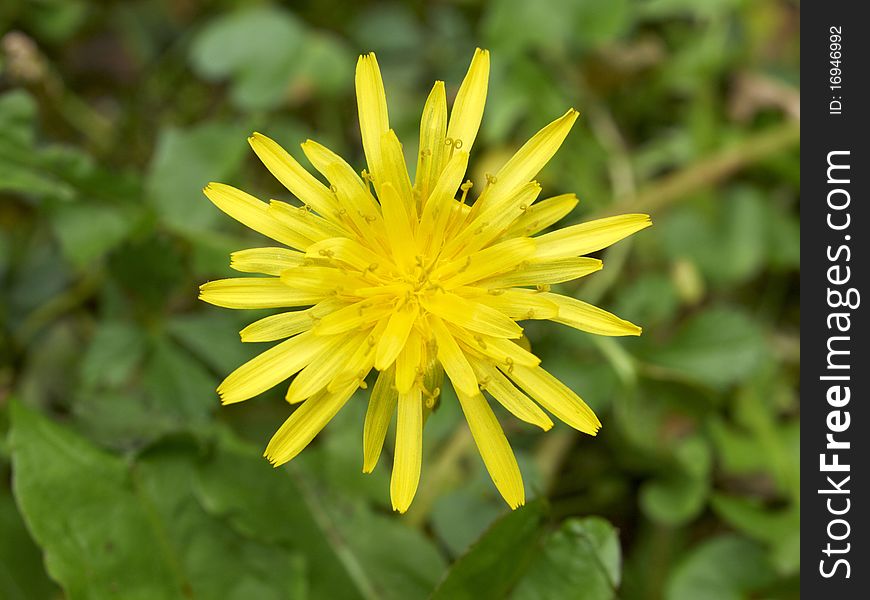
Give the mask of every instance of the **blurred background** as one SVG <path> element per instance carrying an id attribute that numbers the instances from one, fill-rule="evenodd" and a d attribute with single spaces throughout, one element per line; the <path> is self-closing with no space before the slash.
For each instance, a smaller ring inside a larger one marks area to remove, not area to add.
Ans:
<path id="1" fill-rule="evenodd" d="M 0 523 L 0 597 L 7 599 L 81 598 L 365 598 L 675 599 L 797 598 L 799 578 L 799 225 L 799 4 L 789 0 L 523 0 L 403 2 L 320 2 L 5 0 L 0 7 Z M 595 439 L 560 425 L 545 434 L 510 417 L 502 420 L 522 467 L 530 504 L 510 514 L 484 470 L 451 391 L 426 426 L 422 484 L 409 514 L 391 514 L 388 497 L 392 431 L 375 474 L 361 475 L 364 396 L 355 397 L 300 458 L 276 472 L 259 455 L 289 411 L 280 389 L 236 406 L 220 407 L 214 388 L 228 372 L 267 346 L 241 344 L 236 331 L 263 314 L 219 309 L 196 301 L 198 284 L 230 275 L 228 252 L 262 244 L 262 239 L 221 214 L 200 193 L 207 181 L 224 181 L 267 199 L 289 197 L 250 152 L 245 136 L 258 129 L 302 158 L 297 144 L 311 136 L 363 168 L 352 76 L 358 53 L 376 50 L 386 84 L 392 123 L 413 158 L 423 103 L 436 78 L 454 95 L 476 45 L 492 50 L 491 86 L 471 173 L 479 183 L 537 130 L 573 105 L 582 117 L 557 156 L 539 177 L 546 196 L 575 191 L 582 201 L 564 224 L 624 212 L 649 212 L 656 225 L 602 253 L 605 270 L 563 290 L 644 326 L 639 339 L 599 338 L 547 322 L 528 322 L 526 332 L 543 363 L 593 405 L 605 426 Z"/>

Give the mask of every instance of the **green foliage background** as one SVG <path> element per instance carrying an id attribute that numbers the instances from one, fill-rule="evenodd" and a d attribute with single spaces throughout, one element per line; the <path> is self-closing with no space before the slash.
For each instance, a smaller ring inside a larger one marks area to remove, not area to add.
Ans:
<path id="1" fill-rule="evenodd" d="M 796 2 L 739 0 L 444 0 L 433 2 L 308 2 L 8 0 L 0 8 L 0 320 L 0 598 L 93 598 L 636 599 L 715 600 L 798 597 L 799 559 L 798 365 L 799 9 Z M 546 193 L 577 192 L 582 202 L 566 222 L 622 212 L 650 212 L 656 226 L 603 253 L 605 270 L 566 290 L 644 326 L 641 339 L 597 338 L 553 324 L 531 322 L 526 331 L 543 363 L 587 399 L 605 425 L 596 439 L 559 425 L 545 435 L 509 418 L 503 421 L 520 460 L 531 502 L 510 515 L 489 481 L 454 400 L 448 393 L 426 427 L 423 479 L 415 504 L 404 518 L 389 512 L 389 459 L 370 476 L 360 474 L 363 396 L 352 401 L 307 451 L 287 467 L 272 471 L 259 453 L 289 411 L 278 390 L 238 406 L 220 408 L 213 388 L 227 372 L 264 348 L 241 345 L 235 332 L 256 317 L 197 303 L 197 284 L 229 275 L 228 253 L 261 241 L 217 211 L 199 192 L 210 179 L 231 183 L 265 198 L 287 196 L 247 149 L 246 134 L 259 129 L 292 149 L 309 136 L 329 145 L 362 168 L 352 77 L 357 53 L 376 50 L 386 80 L 392 122 L 413 157 L 421 108 L 433 80 L 445 79 L 454 94 L 475 46 L 491 48 L 494 72 L 472 177 L 479 182 L 536 130 L 574 105 L 582 117 L 558 156 L 539 177 Z"/>

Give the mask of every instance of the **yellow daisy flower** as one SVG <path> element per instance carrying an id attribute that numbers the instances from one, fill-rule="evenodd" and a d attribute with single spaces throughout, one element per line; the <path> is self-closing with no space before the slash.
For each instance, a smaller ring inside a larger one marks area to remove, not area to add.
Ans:
<path id="1" fill-rule="evenodd" d="M 381 74 L 374 53 L 359 57 L 355 78 L 362 142 L 369 169 L 360 175 L 338 155 L 311 139 L 301 145 L 305 156 L 330 184 L 325 185 L 271 139 L 256 132 L 248 141 L 271 173 L 302 203 L 302 207 L 271 199 L 269 204 L 230 186 L 211 182 L 203 192 L 223 212 L 284 246 L 242 250 L 232 255 L 232 269 L 264 276 L 217 280 L 201 285 L 200 299 L 215 305 L 235 309 L 310 307 L 263 318 L 240 331 L 243 342 L 284 340 L 232 372 L 217 388 L 223 404 L 245 401 L 296 375 L 287 390 L 286 401 L 299 405 L 269 442 L 264 455 L 277 467 L 301 452 L 365 381 L 372 368 L 379 372 L 370 395 L 363 436 L 363 472 L 371 472 L 377 463 L 393 413 L 399 409 L 390 495 L 393 508 L 403 513 L 410 506 L 420 479 L 424 420 L 440 396 L 445 371 L 456 393 L 476 444 L 496 487 L 513 509 L 524 503 L 524 488 L 516 460 L 484 392 L 518 418 L 546 430 L 553 425 L 542 407 L 575 429 L 595 436 L 601 423 L 582 399 L 539 365 L 540 360 L 522 344 L 522 319 L 547 319 L 602 336 L 640 335 L 641 328 L 590 304 L 549 291 L 549 285 L 573 280 L 603 268 L 599 259 L 584 257 L 652 224 L 647 215 L 629 214 L 596 220 L 536 235 L 569 213 L 578 201 L 572 193 L 536 202 L 542 187 L 533 178 L 557 151 L 579 114 L 573 108 L 535 134 L 484 186 L 473 205 L 466 202 L 472 183 L 463 181 L 484 110 L 489 74 L 489 52 L 478 48 L 448 116 L 444 82 L 436 82 L 423 108 L 416 173 L 412 183 L 399 139 L 391 128 Z"/>

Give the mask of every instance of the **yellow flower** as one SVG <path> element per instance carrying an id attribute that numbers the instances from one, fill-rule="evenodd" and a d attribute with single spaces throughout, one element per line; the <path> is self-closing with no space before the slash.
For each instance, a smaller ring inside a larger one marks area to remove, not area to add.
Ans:
<path id="1" fill-rule="evenodd" d="M 311 139 L 301 145 L 305 156 L 330 184 L 325 186 L 274 141 L 256 132 L 248 142 L 271 173 L 303 204 L 299 207 L 272 199 L 268 204 L 225 184 L 210 183 L 203 192 L 217 207 L 240 222 L 285 246 L 242 250 L 232 255 L 232 269 L 265 276 L 218 280 L 201 285 L 200 299 L 215 305 L 236 309 L 310 307 L 265 317 L 240 331 L 244 342 L 285 340 L 235 370 L 217 388 L 223 404 L 244 401 L 295 375 L 286 394 L 287 402 L 299 405 L 269 442 L 264 455 L 277 467 L 300 453 L 364 382 L 373 368 L 379 372 L 370 395 L 363 436 L 363 472 L 371 472 L 377 463 L 392 415 L 398 409 L 396 442 L 391 483 L 392 508 L 404 513 L 411 503 L 420 480 L 424 418 L 439 399 L 445 371 L 456 393 L 476 444 L 496 487 L 513 509 L 524 503 L 523 482 L 513 453 L 483 391 L 518 418 L 546 430 L 553 425 L 542 407 L 575 429 L 595 436 L 601 423 L 583 400 L 539 365 L 540 360 L 520 344 L 522 319 L 547 319 L 598 335 L 640 335 L 641 328 L 590 304 L 548 291 L 550 285 L 579 278 L 603 268 L 600 260 L 581 256 L 601 249 L 651 224 L 648 215 L 630 214 L 595 220 L 535 236 L 570 212 L 578 201 L 571 193 L 536 202 L 541 189 L 534 177 L 557 151 L 579 114 L 573 108 L 535 134 L 484 186 L 473 205 L 466 202 L 472 184 L 463 180 L 484 109 L 489 73 L 489 52 L 478 49 L 456 96 L 449 119 L 444 82 L 436 82 L 423 108 L 415 179 L 411 181 L 400 142 L 389 125 L 387 104 L 379 68 L 374 53 L 359 58 L 355 77 L 362 142 L 369 169 L 360 175 L 339 156 Z"/>

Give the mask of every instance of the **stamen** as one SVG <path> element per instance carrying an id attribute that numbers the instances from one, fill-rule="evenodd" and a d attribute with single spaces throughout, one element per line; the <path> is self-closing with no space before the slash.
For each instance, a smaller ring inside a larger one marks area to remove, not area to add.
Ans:
<path id="1" fill-rule="evenodd" d="M 460 202 L 463 204 L 465 204 L 468 192 L 473 186 L 473 182 L 470 180 L 468 180 L 459 187 L 462 192 L 462 196 Z"/>

